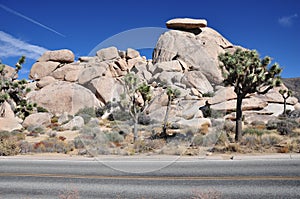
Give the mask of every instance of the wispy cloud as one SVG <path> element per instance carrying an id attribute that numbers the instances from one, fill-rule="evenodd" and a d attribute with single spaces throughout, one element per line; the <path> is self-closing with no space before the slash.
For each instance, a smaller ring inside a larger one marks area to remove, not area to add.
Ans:
<path id="1" fill-rule="evenodd" d="M 27 59 L 28 58 L 33 59 L 35 60 L 39 58 L 47 49 L 44 48 L 39 46 L 30 44 L 25 42 L 10 35 L 2 31 L 0 31 L 0 57 L 3 58 L 13 57 L 25 55 Z"/>
<path id="2" fill-rule="evenodd" d="M 0 8 L 1 8 L 7 11 L 8 12 L 9 12 L 26 20 L 35 24 L 39 26 L 56 34 L 63 37 L 67 37 L 66 36 L 51 28 L 39 22 L 24 15 L 12 9 L 7 7 L 2 4 L 0 4 Z"/>
<path id="3" fill-rule="evenodd" d="M 297 12 L 296 14 L 291 15 L 289 16 L 285 16 L 278 19 L 278 22 L 281 26 L 286 27 L 291 27 L 293 25 L 294 21 L 298 16 Z"/>

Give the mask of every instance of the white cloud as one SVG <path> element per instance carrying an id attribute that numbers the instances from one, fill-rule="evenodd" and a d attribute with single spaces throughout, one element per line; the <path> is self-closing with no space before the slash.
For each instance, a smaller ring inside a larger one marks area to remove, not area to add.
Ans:
<path id="1" fill-rule="evenodd" d="M 24 55 L 27 58 L 37 60 L 44 52 L 48 50 L 44 48 L 39 46 L 30 44 L 25 42 L 10 35 L 2 31 L 0 31 L 0 57 L 3 58 L 13 57 L 20 56 Z"/>
<path id="2" fill-rule="evenodd" d="M 285 16 L 278 19 L 278 22 L 281 26 L 288 27 L 292 26 L 294 21 L 298 16 L 298 14 L 293 14 L 295 15 Z"/>

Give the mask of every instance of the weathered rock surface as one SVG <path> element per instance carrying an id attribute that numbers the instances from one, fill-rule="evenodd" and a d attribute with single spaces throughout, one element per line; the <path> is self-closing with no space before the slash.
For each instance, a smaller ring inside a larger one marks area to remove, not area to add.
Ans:
<path id="1" fill-rule="evenodd" d="M 73 52 L 67 49 L 61 49 L 63 50 L 46 51 L 38 60 L 38 62 L 42 62 L 53 61 L 63 63 L 69 63 L 74 62 L 74 60 L 75 56 Z"/>
<path id="2" fill-rule="evenodd" d="M 196 88 L 200 93 L 205 94 L 203 93 L 213 92 L 213 88 L 210 83 L 207 79 L 202 73 L 203 72 L 197 71 L 190 71 L 185 73 L 183 78 L 182 79 L 181 83 L 185 84 L 187 87 L 188 88 Z"/>
<path id="3" fill-rule="evenodd" d="M 208 100 L 208 103 L 211 104 L 215 104 L 230 100 L 235 99 L 236 99 L 236 95 L 234 91 L 234 88 L 232 87 L 224 87 L 220 89 L 215 92 L 213 97 Z"/>
<path id="4" fill-rule="evenodd" d="M 57 81 L 54 77 L 50 76 L 46 76 L 42 78 L 36 83 L 36 85 L 38 88 L 42 88 Z"/>
<path id="5" fill-rule="evenodd" d="M 18 119 L 16 118 L 4 118 L 0 117 L 0 131 L 6 131 L 10 132 L 14 130 L 21 130 L 23 128 L 21 124 L 20 124 Z"/>
<path id="6" fill-rule="evenodd" d="M 15 68 L 11 67 L 12 66 L 5 65 L 4 69 L 3 70 L 5 79 L 6 78 L 11 78 L 16 79 L 18 78 L 18 74 L 16 73 L 15 72 Z"/>
<path id="7" fill-rule="evenodd" d="M 253 97 L 249 98 L 247 98 L 243 99 L 242 108 L 243 111 L 248 110 L 257 110 L 262 109 L 268 105 L 268 103 L 264 101 L 259 98 Z M 211 105 L 211 108 L 214 110 L 227 111 L 235 111 L 236 109 L 236 100 L 231 100 L 223 102 L 217 104 Z"/>
<path id="8" fill-rule="evenodd" d="M 233 47 L 233 45 L 217 32 L 209 27 L 201 28 L 201 33 L 197 35 L 193 34 L 193 33 L 176 30 L 173 30 L 166 32 L 160 36 L 153 53 L 153 63 L 165 62 L 179 59 L 185 62 L 189 68 L 189 70 L 194 70 L 201 71 L 205 75 L 209 82 L 217 84 L 222 82 L 223 78 L 219 66 L 218 56 L 220 53 L 224 53 L 227 48 Z"/>
<path id="9" fill-rule="evenodd" d="M 42 78 L 43 77 L 47 76 L 52 72 L 58 67 L 60 63 L 58 62 L 50 61 L 46 61 L 48 62 L 37 62 L 34 64 L 33 65 L 30 71 L 29 78 L 33 80 L 38 80 Z"/>
<path id="10" fill-rule="evenodd" d="M 112 60 L 120 57 L 118 51 L 116 47 L 108 47 L 110 48 L 105 48 L 98 51 L 96 52 L 98 53 L 96 53 L 98 57 L 100 60 L 101 61 Z"/>
<path id="11" fill-rule="evenodd" d="M 200 19 L 182 18 L 175 18 L 177 19 L 172 19 L 166 22 L 166 24 L 167 28 L 171 29 L 188 30 L 192 29 L 201 28 L 207 27 L 207 21 L 204 19 Z"/>
<path id="12" fill-rule="evenodd" d="M 84 126 L 84 119 L 80 116 L 76 116 L 67 123 L 61 126 L 64 130 L 71 130 L 75 128 L 80 128 Z"/>
<path id="13" fill-rule="evenodd" d="M 87 107 L 99 107 L 99 102 L 91 91 L 86 88 L 74 83 L 65 82 L 61 80 L 60 82 L 56 82 L 45 87 L 38 91 L 29 92 L 28 96 L 29 100 L 30 100 L 45 108 L 50 112 L 54 114 L 61 114 L 67 112 L 72 115 L 76 113 L 81 109 Z"/>
<path id="14" fill-rule="evenodd" d="M 51 123 L 51 119 L 52 115 L 49 113 L 34 113 L 25 118 L 24 122 L 22 124 L 24 128 L 26 128 L 32 126 L 37 126 L 46 127 L 50 125 Z"/>

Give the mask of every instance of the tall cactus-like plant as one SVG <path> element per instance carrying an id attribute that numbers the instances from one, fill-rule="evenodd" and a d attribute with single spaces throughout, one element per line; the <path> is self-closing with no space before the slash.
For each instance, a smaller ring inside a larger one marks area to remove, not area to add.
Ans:
<path id="1" fill-rule="evenodd" d="M 276 63 L 269 67 L 271 63 L 271 58 L 267 56 L 262 59 L 260 59 L 258 52 L 255 50 L 246 50 L 238 49 L 233 53 L 228 53 L 220 54 L 218 58 L 221 62 L 220 68 L 221 68 L 223 73 L 225 86 L 233 86 L 235 92 L 237 96 L 236 111 L 236 126 L 235 139 L 238 143 L 241 137 L 242 127 L 242 101 L 246 96 L 248 94 L 254 93 L 263 94 L 267 93 L 271 89 L 276 86 L 281 86 L 281 81 L 280 74 L 282 70 L 277 63 Z"/>
<path id="2" fill-rule="evenodd" d="M 151 99 L 151 91 L 150 86 L 145 83 L 140 81 L 137 76 L 131 73 L 130 73 L 123 77 L 124 85 L 124 91 L 121 95 L 121 101 L 119 102 L 120 108 L 124 111 L 128 111 L 128 112 L 134 123 L 133 131 L 134 137 L 134 141 L 136 141 L 138 137 L 137 127 L 139 115 L 140 117 L 141 115 L 148 106 Z"/>
<path id="3" fill-rule="evenodd" d="M 287 100 L 291 95 L 292 97 L 292 91 L 284 89 L 280 89 L 279 92 L 282 96 L 284 100 L 284 106 L 283 115 L 286 116 L 286 106 Z"/>
<path id="4" fill-rule="evenodd" d="M 167 125 L 169 113 L 170 112 L 171 102 L 175 99 L 179 97 L 181 93 L 180 92 L 178 89 L 174 89 L 170 87 L 168 87 L 166 93 L 168 97 L 168 102 L 166 111 L 165 115 L 164 122 L 161 135 L 160 136 L 160 137 L 165 138 L 167 138 Z"/>
<path id="5" fill-rule="evenodd" d="M 7 70 L 5 70 L 5 65 L 0 62 L 0 105 L 6 101 L 10 104 L 12 109 L 16 115 L 17 116 L 23 119 L 31 113 L 36 106 L 36 104 L 32 104 L 27 101 L 25 96 L 31 90 L 28 88 L 26 88 L 27 81 L 25 79 L 21 80 L 17 80 L 17 76 L 18 72 L 22 69 L 22 66 L 25 62 L 25 56 L 22 56 L 16 64 L 15 69 L 11 74 L 7 73 Z M 0 111 L 0 115 L 4 114 L 1 110 Z"/>

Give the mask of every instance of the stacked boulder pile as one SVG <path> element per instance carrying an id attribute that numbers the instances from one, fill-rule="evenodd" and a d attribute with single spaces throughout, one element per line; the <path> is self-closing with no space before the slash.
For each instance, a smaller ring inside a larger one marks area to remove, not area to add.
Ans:
<path id="1" fill-rule="evenodd" d="M 219 65 L 218 54 L 232 51 L 242 47 L 234 45 L 215 30 L 207 26 L 207 20 L 185 19 L 172 19 L 165 24 L 170 30 L 160 36 L 153 52 L 152 60 L 148 60 L 136 50 L 129 48 L 125 51 L 119 50 L 115 47 L 102 48 L 92 57 L 80 57 L 77 62 L 73 52 L 65 49 L 45 52 L 32 67 L 29 77 L 34 81 L 28 85 L 33 91 L 28 94 L 28 99 L 47 109 L 51 115 L 74 114 L 84 107 L 91 107 L 95 108 L 103 106 L 114 99 L 118 99 L 123 91 L 122 78 L 130 72 L 134 73 L 143 81 L 147 82 L 151 87 L 153 95 L 153 101 L 146 111 L 152 121 L 162 122 L 167 108 L 168 100 L 165 89 L 169 87 L 176 88 L 181 92 L 181 96 L 172 102 L 170 114 L 170 122 L 182 127 L 200 128 L 204 124 L 211 125 L 211 118 L 204 118 L 199 108 L 208 101 L 213 110 L 224 112 L 224 118 L 233 119 L 236 101 L 236 96 L 232 87 L 226 87 L 222 86 L 223 78 Z M 246 122 L 250 123 L 255 120 L 266 121 L 282 113 L 283 109 L 283 100 L 278 88 L 274 88 L 265 95 L 249 95 L 243 102 L 243 108 Z M 287 102 L 287 108 L 292 110 L 300 108 L 297 98 L 291 96 Z M 285 88 L 284 84 L 281 89 Z"/>
<path id="2" fill-rule="evenodd" d="M 203 124 L 211 124 L 210 119 L 204 118 L 199 108 L 204 105 L 207 99 L 213 110 L 222 111 L 226 114 L 225 118 L 234 119 L 234 113 L 236 101 L 236 96 L 232 87 L 226 87 L 222 86 L 223 78 L 219 65 L 218 54 L 228 52 L 232 52 L 241 47 L 234 45 L 215 30 L 207 26 L 207 21 L 202 19 L 171 19 L 165 24 L 170 30 L 161 35 L 154 50 L 152 60 L 141 57 L 138 51 L 128 48 L 125 52 L 112 47 L 99 50 L 94 57 L 80 57 L 78 61 L 74 62 L 74 54 L 68 50 L 48 51 L 33 66 L 30 73 L 30 78 L 34 80 L 37 90 L 29 94 L 29 99 L 43 106 L 54 114 L 60 114 L 66 112 L 73 114 L 81 108 L 88 106 L 96 107 L 103 106 L 114 99 L 118 99 L 123 90 L 121 78 L 128 73 L 133 72 L 142 80 L 152 86 L 154 97 L 153 102 L 146 111 L 152 120 L 162 121 L 167 107 L 167 96 L 164 88 L 169 86 L 180 90 L 182 96 L 171 103 L 170 121 L 179 125 L 198 128 Z M 286 88 L 283 84 L 282 88 L 274 88 L 265 95 L 250 95 L 243 102 L 243 108 L 246 122 L 250 123 L 255 120 L 266 121 L 281 114 L 283 110 L 283 99 L 278 90 Z M 287 109 L 292 110 L 300 106 L 296 97 L 290 97 L 287 102 Z"/>

